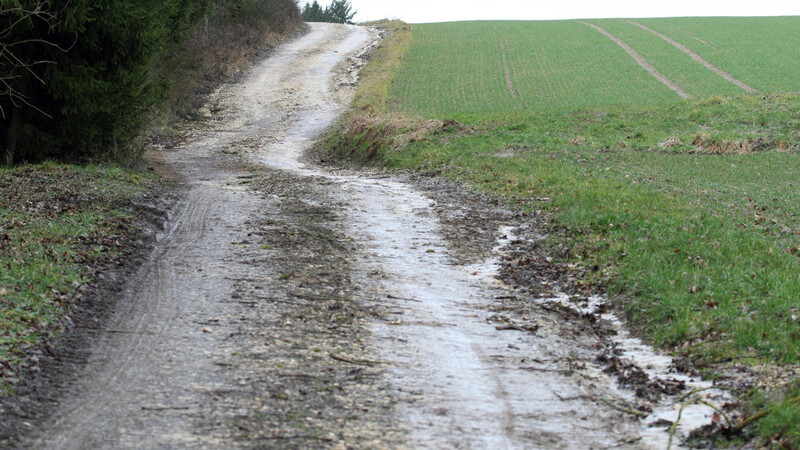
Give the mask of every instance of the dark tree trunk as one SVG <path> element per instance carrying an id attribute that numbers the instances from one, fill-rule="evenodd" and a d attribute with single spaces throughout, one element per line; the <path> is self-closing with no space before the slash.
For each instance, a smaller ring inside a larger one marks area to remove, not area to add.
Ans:
<path id="1" fill-rule="evenodd" d="M 8 131 L 6 142 L 6 148 L 3 157 L 3 165 L 8 166 L 14 166 L 21 129 L 20 108 L 16 107 L 12 107 L 12 111 Z"/>

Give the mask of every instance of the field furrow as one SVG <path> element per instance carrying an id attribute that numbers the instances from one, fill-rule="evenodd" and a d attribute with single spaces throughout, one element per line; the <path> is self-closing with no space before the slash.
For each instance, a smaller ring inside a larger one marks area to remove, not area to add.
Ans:
<path id="1" fill-rule="evenodd" d="M 597 20 L 593 21 L 624 41 L 632 47 L 659 71 L 695 97 L 700 98 L 718 95 L 740 95 L 748 93 L 740 87 L 731 83 L 697 62 L 684 52 L 663 39 L 625 20 Z"/>

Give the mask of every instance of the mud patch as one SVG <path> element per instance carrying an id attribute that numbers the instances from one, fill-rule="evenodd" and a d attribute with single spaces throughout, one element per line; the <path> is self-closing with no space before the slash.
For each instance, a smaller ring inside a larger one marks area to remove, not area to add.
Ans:
<path id="1" fill-rule="evenodd" d="M 353 243 L 341 231 L 339 205 L 328 196 L 329 184 L 326 180 L 295 176 L 258 168 L 258 176 L 248 185 L 251 190 L 264 199 L 277 199 L 276 210 L 249 223 L 251 231 L 247 242 L 242 242 L 242 262 L 269 276 L 236 280 L 233 299 L 246 307 L 243 315 L 248 326 L 231 336 L 243 351 L 218 361 L 238 387 L 232 392 L 220 392 L 213 396 L 218 408 L 243 411 L 230 421 L 236 441 L 258 446 L 318 447 L 390 445 L 398 446 L 403 438 L 391 417 L 394 400 L 388 393 L 381 363 L 375 360 L 363 324 L 382 315 L 352 280 L 351 258 Z"/>
<path id="2" fill-rule="evenodd" d="M 459 265 L 469 265 L 486 261 L 493 257 L 498 237 L 496 231 L 503 226 L 518 222 L 525 216 L 512 212 L 501 206 L 498 200 L 487 195 L 470 189 L 466 186 L 444 179 L 439 175 L 430 173 L 426 174 L 415 173 L 407 175 L 407 181 L 434 200 L 434 211 L 441 226 L 443 237 L 448 247 L 448 255 Z"/>

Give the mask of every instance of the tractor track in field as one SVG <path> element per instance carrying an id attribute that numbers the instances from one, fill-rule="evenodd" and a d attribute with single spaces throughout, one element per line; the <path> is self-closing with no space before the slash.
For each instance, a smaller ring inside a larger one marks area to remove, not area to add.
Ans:
<path id="1" fill-rule="evenodd" d="M 691 99 L 696 98 L 690 94 L 665 75 L 652 66 L 644 57 L 622 40 L 598 25 L 587 22 L 581 21 L 581 23 L 591 27 L 613 41 L 627 53 L 643 68 L 660 82 L 684 99 Z"/>
<path id="2" fill-rule="evenodd" d="M 542 227 L 539 216 L 511 213 L 489 198 L 434 176 L 389 174 L 319 166 L 305 156 L 321 133 L 335 122 L 350 100 L 356 75 L 378 38 L 376 31 L 344 25 L 312 24 L 308 33 L 281 45 L 267 59 L 251 68 L 241 82 L 220 88 L 210 105 L 206 120 L 183 144 L 153 156 L 187 185 L 150 257 L 127 280 L 112 312 L 101 323 L 85 362 L 76 363 L 76 380 L 64 387 L 56 404 L 34 421 L 18 447 L 69 448 L 649 448 L 665 445 L 668 435 L 658 409 L 668 409 L 691 380 L 676 374 L 670 358 L 660 358 L 664 373 L 640 370 L 623 347 L 646 353 L 587 298 L 565 298 L 557 289 L 570 275 L 550 263 L 537 249 Z M 686 415 L 709 417 L 709 411 L 685 410 Z"/>
<path id="3" fill-rule="evenodd" d="M 632 21 L 628 21 L 628 22 L 641 28 L 644 30 L 649 32 L 666 41 L 689 56 L 695 61 L 701 64 L 705 67 L 726 80 L 738 86 L 748 92 L 754 94 L 759 92 L 756 89 L 737 79 L 730 74 L 715 66 L 682 44 L 667 36 L 638 22 Z"/>
<path id="4" fill-rule="evenodd" d="M 513 82 L 509 66 L 504 42 L 500 41 L 500 46 L 502 54 L 506 84 L 508 90 L 510 94 L 513 99 L 517 99 L 517 94 Z"/>

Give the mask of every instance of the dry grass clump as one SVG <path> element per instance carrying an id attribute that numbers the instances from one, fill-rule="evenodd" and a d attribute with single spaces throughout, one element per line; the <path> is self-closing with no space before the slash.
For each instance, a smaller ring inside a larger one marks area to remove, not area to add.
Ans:
<path id="1" fill-rule="evenodd" d="M 396 151 L 402 149 L 410 143 L 423 141 L 432 136 L 446 129 L 467 129 L 457 121 L 451 119 L 443 121 L 436 119 L 422 120 L 403 117 L 391 117 L 359 115 L 354 115 L 348 120 L 344 134 L 348 142 L 348 157 L 357 157 L 358 159 L 371 160 L 377 158 L 379 150 L 388 151 Z"/>
<path id="2" fill-rule="evenodd" d="M 700 132 L 695 137 L 691 144 L 703 153 L 720 155 L 729 154 L 744 154 L 753 153 L 757 148 L 750 139 L 712 139 L 709 134 L 705 132 Z"/>
<path id="3" fill-rule="evenodd" d="M 358 88 L 353 101 L 353 108 L 358 114 L 377 115 L 384 113 L 386 108 L 389 88 L 408 49 L 411 41 L 411 26 L 401 21 L 384 21 L 371 22 L 366 25 L 385 30 L 385 36 L 383 42 L 373 53 L 368 64 L 361 70 Z"/>
<path id="4" fill-rule="evenodd" d="M 380 46 L 373 52 L 369 62 L 360 72 L 357 92 L 354 97 L 352 110 L 345 119 L 339 131 L 333 132 L 327 146 L 340 156 L 360 160 L 374 160 L 379 156 L 379 152 L 390 152 L 399 150 L 412 142 L 419 142 L 445 129 L 460 129 L 465 128 L 455 120 L 448 120 L 409 118 L 388 110 L 388 90 L 410 44 L 411 34 L 411 27 L 402 21 L 383 21 L 364 24 L 384 29 L 386 34 Z"/>
<path id="5" fill-rule="evenodd" d="M 683 141 L 679 138 L 673 136 L 666 140 L 661 142 L 659 142 L 659 146 L 664 149 L 669 150 L 670 150 L 676 147 L 683 145 Z"/>
<path id="6" fill-rule="evenodd" d="M 571 146 L 579 146 L 584 143 L 586 142 L 586 138 L 582 136 L 577 136 L 579 137 L 572 138 L 568 141 L 568 145 Z"/>

